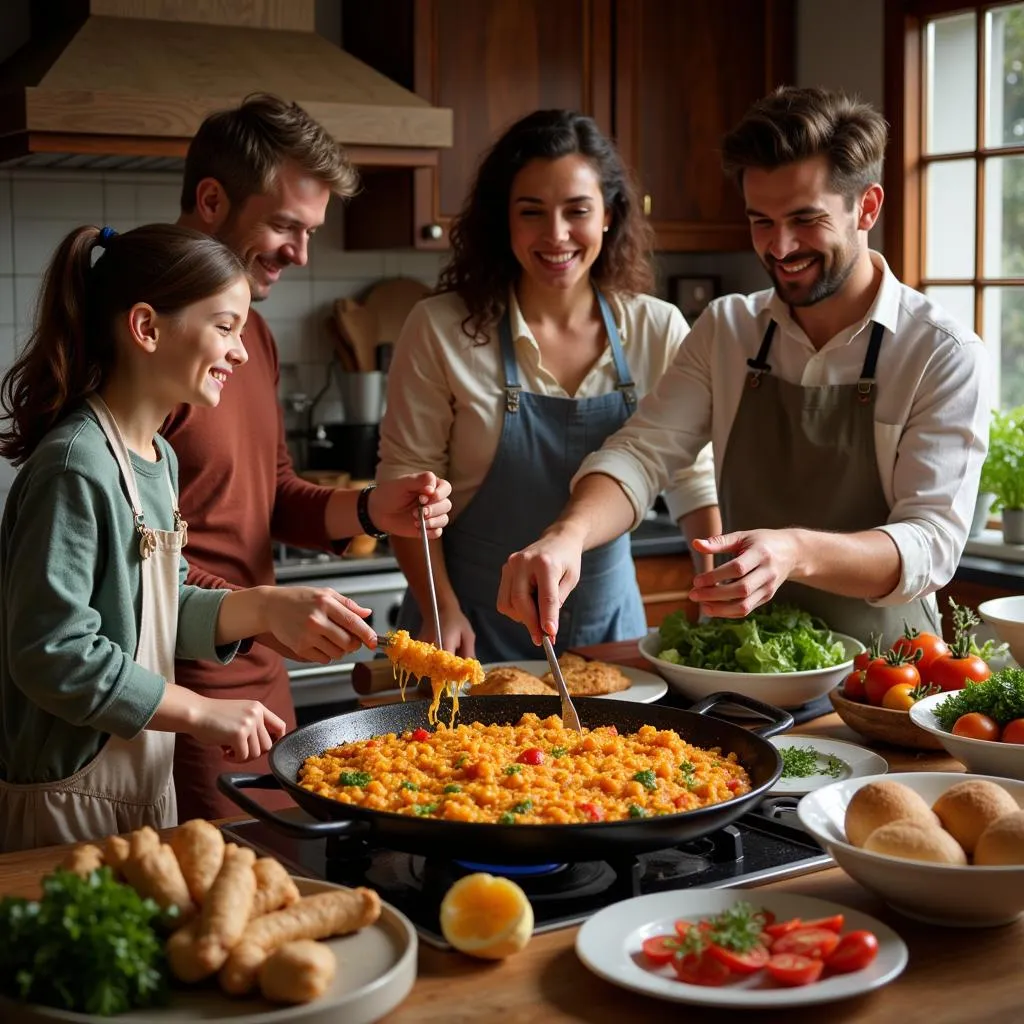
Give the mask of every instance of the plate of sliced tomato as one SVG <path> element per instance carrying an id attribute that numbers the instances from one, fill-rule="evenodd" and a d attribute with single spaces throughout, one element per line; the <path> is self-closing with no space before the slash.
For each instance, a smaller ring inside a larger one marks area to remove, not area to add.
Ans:
<path id="1" fill-rule="evenodd" d="M 891 928 L 871 916 L 818 898 L 756 890 L 693 890 L 645 895 L 611 905 L 590 918 L 577 934 L 576 951 L 583 964 L 596 975 L 621 987 L 674 1002 L 737 1008 L 772 1008 L 818 1004 L 855 996 L 889 983 L 903 971 L 909 959 L 906 945 Z"/>

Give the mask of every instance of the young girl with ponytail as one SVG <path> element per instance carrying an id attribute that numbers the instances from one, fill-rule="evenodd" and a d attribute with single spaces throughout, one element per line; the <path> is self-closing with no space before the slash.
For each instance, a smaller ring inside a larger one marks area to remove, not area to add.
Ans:
<path id="1" fill-rule="evenodd" d="M 177 509 L 177 459 L 157 430 L 179 402 L 214 407 L 247 357 L 241 336 L 251 299 L 245 266 L 229 249 L 207 235 L 174 225 L 151 225 L 118 235 L 110 228 L 79 227 L 61 243 L 46 274 L 34 334 L 1 385 L 5 422 L 0 430 L 0 454 L 21 467 L 6 502 L 0 536 L 0 852 L 95 838 L 149 824 L 160 828 L 176 824 L 172 763 L 175 732 L 230 750 L 232 759 L 242 762 L 261 756 L 284 731 L 283 721 L 255 700 L 210 699 L 174 684 L 174 657 L 229 662 L 243 639 L 268 632 L 291 649 L 320 649 L 334 655 L 375 639 L 363 619 L 369 612 L 333 591 L 305 588 L 205 590 L 185 584 L 187 526 Z"/>

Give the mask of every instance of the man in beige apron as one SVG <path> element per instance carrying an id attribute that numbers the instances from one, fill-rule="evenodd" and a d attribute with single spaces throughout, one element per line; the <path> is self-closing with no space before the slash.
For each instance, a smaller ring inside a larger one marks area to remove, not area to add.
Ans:
<path id="1" fill-rule="evenodd" d="M 148 825 L 161 829 L 177 825 L 172 769 L 175 734 L 145 729 L 129 741 L 111 734 L 97 755 L 76 773 L 58 782 L 20 785 L 0 781 L 1 820 L 7 823 L 7 833 L 0 838 L 0 848 L 6 852 L 104 837 Z M 178 619 L 180 559 L 187 528 L 178 511 L 177 502 L 167 469 L 168 494 L 174 510 L 175 531 L 157 530 L 147 527 L 127 446 L 109 410 L 97 395 L 88 400 L 110 445 L 131 503 L 140 540 L 141 564 L 141 618 L 135 661 L 172 683 Z"/>

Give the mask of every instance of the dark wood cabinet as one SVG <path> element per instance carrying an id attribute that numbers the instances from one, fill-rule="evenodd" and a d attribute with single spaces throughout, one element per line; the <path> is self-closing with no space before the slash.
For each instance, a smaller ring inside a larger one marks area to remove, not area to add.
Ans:
<path id="1" fill-rule="evenodd" d="M 696 622 L 699 616 L 699 607 L 686 599 L 691 588 L 694 575 L 692 563 L 688 553 L 676 555 L 651 556 L 635 558 L 634 562 L 648 627 L 658 627 L 667 614 L 683 609 L 690 621 Z"/>
<path id="2" fill-rule="evenodd" d="M 755 99 L 792 77 L 796 0 L 372 0 L 345 0 L 342 10 L 343 48 L 429 101 L 454 110 L 454 145 L 438 154 L 437 168 L 383 168 L 364 171 L 364 191 L 346 210 L 346 247 L 446 247 L 449 222 L 462 206 L 483 152 L 512 121 L 537 108 L 566 107 L 590 114 L 615 139 L 637 178 L 662 251 L 723 251 L 747 249 L 750 241 L 741 199 L 718 165 L 720 139 Z"/>
<path id="3" fill-rule="evenodd" d="M 615 0 L 615 133 L 621 152 L 636 174 L 661 250 L 684 251 L 749 249 L 749 231 L 740 194 L 720 169 L 721 136 L 736 124 L 751 104 L 778 85 L 791 82 L 794 68 L 795 11 L 791 0 Z"/>
<path id="4" fill-rule="evenodd" d="M 384 169 L 363 174 L 365 195 L 350 205 L 347 218 L 346 245 L 352 249 L 411 244 L 421 248 L 446 248 L 448 225 L 465 200 L 481 155 L 513 121 L 536 109 L 560 107 L 579 110 L 594 116 L 604 130 L 611 132 L 611 0 L 376 0 L 372 3 L 346 1 L 342 11 L 343 48 L 434 104 L 454 110 L 454 145 L 439 152 L 437 169 Z M 391 212 L 381 220 L 381 204 L 389 205 Z"/>

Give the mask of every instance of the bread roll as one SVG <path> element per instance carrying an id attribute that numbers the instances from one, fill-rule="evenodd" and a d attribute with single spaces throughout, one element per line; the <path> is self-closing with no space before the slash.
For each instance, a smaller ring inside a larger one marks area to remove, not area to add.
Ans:
<path id="1" fill-rule="evenodd" d="M 845 818 L 846 840 L 855 846 L 862 847 L 870 835 L 878 828 L 891 822 L 906 819 L 916 820 L 926 827 L 939 827 L 939 820 L 921 796 L 907 786 L 891 780 L 883 780 L 864 785 L 855 792 L 847 807 Z"/>
<path id="2" fill-rule="evenodd" d="M 944 792 L 933 804 L 933 809 L 944 827 L 963 848 L 968 855 L 972 854 L 982 833 L 997 820 L 1019 810 L 1017 802 L 1005 789 L 993 782 L 981 779 L 968 779 L 954 785 Z"/>
<path id="3" fill-rule="evenodd" d="M 1000 818 L 989 826 L 980 836 L 975 847 L 974 858 L 974 865 L 1024 865 L 1024 810 L 1018 810 Z"/>
<path id="4" fill-rule="evenodd" d="M 313 940 L 295 940 L 281 946 L 264 961 L 259 971 L 259 984 L 262 995 L 270 1001 L 291 1004 L 308 1002 L 323 995 L 332 983 L 338 967 L 333 951 L 323 943 Z"/>
<path id="5" fill-rule="evenodd" d="M 902 819 L 880 826 L 871 833 L 863 845 L 865 850 L 911 860 L 958 865 L 967 865 L 967 857 L 959 843 L 947 832 L 940 827 L 921 823 L 919 819 Z"/>

